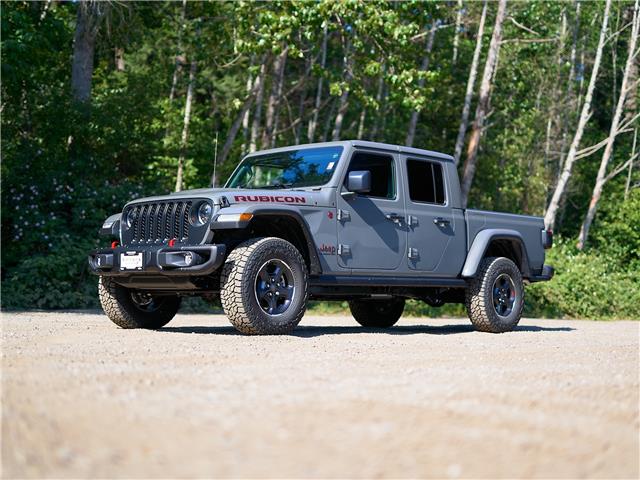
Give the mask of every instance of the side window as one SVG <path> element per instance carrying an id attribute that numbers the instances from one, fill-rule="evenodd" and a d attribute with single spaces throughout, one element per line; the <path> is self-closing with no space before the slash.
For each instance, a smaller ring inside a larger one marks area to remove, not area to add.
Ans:
<path id="1" fill-rule="evenodd" d="M 371 174 L 371 191 L 366 196 L 390 199 L 395 198 L 396 194 L 395 181 L 394 162 L 392 157 L 387 155 L 362 152 L 357 152 L 352 156 L 347 174 L 347 178 L 345 178 L 345 184 L 348 177 L 348 173 L 352 171 L 361 171 L 368 170 Z"/>
<path id="2" fill-rule="evenodd" d="M 415 202 L 422 202 L 440 204 L 445 204 L 445 193 L 442 166 L 440 163 L 411 159 L 407 159 L 407 165 L 410 199 Z"/>

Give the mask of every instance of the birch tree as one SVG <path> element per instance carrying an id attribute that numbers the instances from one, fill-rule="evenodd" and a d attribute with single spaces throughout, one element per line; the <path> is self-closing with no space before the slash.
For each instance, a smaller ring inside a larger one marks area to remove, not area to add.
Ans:
<path id="1" fill-rule="evenodd" d="M 197 62 L 193 59 L 190 65 L 189 78 L 183 121 L 183 125 L 177 171 L 175 191 L 178 192 L 182 190 L 183 184 L 184 167 L 188 141 L 189 129 L 193 99 L 193 95 L 197 66 Z"/>
<path id="2" fill-rule="evenodd" d="M 264 57 L 260 69 L 260 71 L 255 81 L 254 88 L 256 90 L 255 107 L 252 124 L 250 136 L 249 152 L 251 153 L 257 151 L 257 143 L 260 132 L 260 129 L 262 117 L 262 107 L 264 92 L 264 86 L 267 69 L 267 64 Z"/>
<path id="3" fill-rule="evenodd" d="M 600 66 L 606 37 L 611 4 L 611 0 L 606 0 L 596 54 L 587 91 L 584 98 L 584 102 L 574 136 L 560 175 L 547 209 L 544 220 L 546 228 L 552 229 L 555 225 L 556 217 L 559 208 L 560 202 L 571 176 L 573 167 L 585 127 L 591 116 L 591 103 Z"/>
<path id="4" fill-rule="evenodd" d="M 335 118 L 334 127 L 332 133 L 332 140 L 335 141 L 340 140 L 341 130 L 348 106 L 349 93 L 349 84 L 352 78 L 351 68 L 350 51 L 351 47 L 349 38 L 345 40 L 343 63 L 344 71 L 344 80 L 341 93 L 338 104 L 338 111 Z"/>
<path id="5" fill-rule="evenodd" d="M 420 68 L 420 72 L 426 73 L 429 69 L 429 64 L 434 43 L 435 35 L 439 23 L 435 20 L 430 29 L 426 42 L 424 54 Z M 416 129 L 419 117 L 419 110 L 413 110 L 411 114 L 405 141 L 405 145 L 411 147 L 414 141 Z M 424 89 L 425 82 L 425 78 L 421 77 L 418 81 L 418 87 L 420 90 Z"/>
<path id="6" fill-rule="evenodd" d="M 267 108 L 265 118 L 265 126 L 263 130 L 261 143 L 263 149 L 269 148 L 273 146 L 275 139 L 276 110 L 280 101 L 284 79 L 285 66 L 288 53 L 288 47 L 285 47 L 281 53 L 276 57 L 273 63 L 273 79 L 269 96 L 267 103 Z"/>
<path id="7" fill-rule="evenodd" d="M 605 149 L 602 156 L 595 184 L 587 212 L 581 227 L 578 239 L 577 247 L 582 250 L 586 244 L 590 228 L 593 221 L 606 179 L 607 170 L 613 151 L 613 149 L 624 107 L 626 98 L 631 88 L 637 88 L 637 85 L 629 85 L 629 79 L 635 59 L 638 54 L 636 48 L 639 31 L 640 21 L 638 13 L 639 0 L 635 0 L 631 32 L 628 47 L 628 53 L 616 107 L 611 124 L 610 130 Z"/>
<path id="8" fill-rule="evenodd" d="M 461 187 L 461 194 L 462 206 L 466 207 L 471 186 L 475 173 L 477 165 L 477 156 L 480 144 L 480 140 L 489 106 L 489 99 L 491 87 L 491 81 L 498 58 L 502 34 L 502 26 L 504 21 L 506 10 L 506 0 L 500 0 L 496 17 L 492 36 L 480 86 L 478 103 L 467 150 L 467 157 L 464 165 L 462 182 Z"/>
<path id="9" fill-rule="evenodd" d="M 467 130 L 470 110 L 473 93 L 482 45 L 487 8 L 487 2 L 485 0 L 481 16 L 476 39 L 476 43 L 473 56 L 468 78 L 460 124 L 454 151 L 454 156 L 455 164 L 458 165 L 462 151 Z"/>
<path id="10" fill-rule="evenodd" d="M 458 0 L 457 3 L 455 27 L 453 46 L 453 55 L 452 62 L 454 65 L 457 61 L 459 42 L 463 9 L 463 0 Z"/>
<path id="11" fill-rule="evenodd" d="M 313 113 L 309 121 L 307 135 L 309 143 L 313 143 L 318 122 L 318 117 L 322 98 L 323 82 L 324 78 L 322 74 L 319 75 L 315 100 L 314 109 Z M 320 56 L 321 56 L 320 66 L 323 73 L 326 66 L 328 29 L 326 22 L 323 29 L 323 36 Z"/>

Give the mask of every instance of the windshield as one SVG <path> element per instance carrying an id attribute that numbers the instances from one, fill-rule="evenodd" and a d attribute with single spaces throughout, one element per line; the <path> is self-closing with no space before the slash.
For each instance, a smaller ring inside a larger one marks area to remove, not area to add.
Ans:
<path id="1" fill-rule="evenodd" d="M 268 189 L 306 187 L 323 185 L 329 181 L 336 168 L 339 159 L 343 150 L 341 146 L 310 148 L 249 157 L 244 160 L 227 183 L 226 188 Z"/>

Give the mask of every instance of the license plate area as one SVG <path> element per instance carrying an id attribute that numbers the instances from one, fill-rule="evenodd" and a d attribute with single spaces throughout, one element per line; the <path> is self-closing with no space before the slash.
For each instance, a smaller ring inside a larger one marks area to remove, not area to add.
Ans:
<path id="1" fill-rule="evenodd" d="M 143 252 L 126 252 L 120 254 L 120 269 L 124 271 L 125 270 L 143 270 Z"/>

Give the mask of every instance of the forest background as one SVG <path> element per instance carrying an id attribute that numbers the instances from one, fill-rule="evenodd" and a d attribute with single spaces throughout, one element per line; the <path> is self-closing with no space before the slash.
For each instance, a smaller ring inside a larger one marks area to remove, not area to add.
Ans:
<path id="1" fill-rule="evenodd" d="M 638 99 L 639 23 L 638 2 L 520 2 L 444 1 L 189 2 L 51 1 L 1 3 L 2 307 L 14 309 L 97 308 L 96 280 L 87 270 L 86 253 L 103 242 L 96 233 L 103 220 L 133 198 L 190 188 L 222 185 L 244 154 L 261 148 L 338 139 L 361 139 L 408 145 L 451 153 L 458 163 L 464 196 L 469 207 L 543 216 L 557 239 L 547 261 L 557 268 L 555 280 L 527 288 L 527 315 L 590 318 L 640 318 L 640 152 Z M 461 314 L 457 305 L 437 310 L 413 302 L 408 311 L 421 315 Z M 317 310 L 342 309 L 319 304 Z"/>

